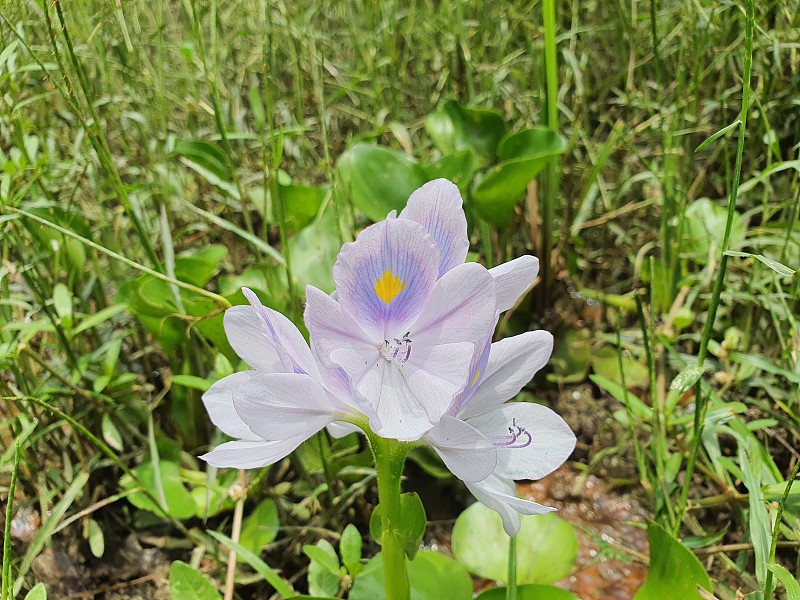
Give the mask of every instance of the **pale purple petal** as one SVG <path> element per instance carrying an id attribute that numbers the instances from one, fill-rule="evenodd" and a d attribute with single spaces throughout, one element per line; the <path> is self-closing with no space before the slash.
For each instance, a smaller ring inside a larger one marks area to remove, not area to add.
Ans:
<path id="1" fill-rule="evenodd" d="M 516 488 L 513 481 L 505 480 L 491 474 L 489 477 L 479 483 L 466 483 L 467 487 L 470 491 L 481 503 L 495 511 L 501 516 L 505 532 L 512 537 L 518 533 L 520 528 L 520 514 L 530 515 L 535 514 L 543 514 L 556 511 L 556 508 L 549 507 L 527 500 L 516 497 Z"/>
<path id="2" fill-rule="evenodd" d="M 304 317 L 314 350 L 322 364 L 329 368 L 343 367 L 350 377 L 361 374 L 369 363 L 379 356 L 380 343 L 370 338 L 348 313 L 344 311 L 340 304 L 320 290 L 312 286 L 308 286 L 306 292 L 307 301 Z M 346 353 L 333 361 L 332 354 L 338 350 Z"/>
<path id="3" fill-rule="evenodd" d="M 490 336 L 495 323 L 495 291 L 492 278 L 484 267 L 476 263 L 466 263 L 453 268 L 436 282 L 424 311 L 410 328 L 410 338 L 414 345 L 432 346 L 458 342 L 467 342 L 481 346 Z"/>
<path id="4" fill-rule="evenodd" d="M 265 372 L 306 372 L 313 376 L 318 376 L 316 363 L 304 338 L 295 325 L 282 314 L 263 306 L 255 294 L 247 288 L 243 288 L 243 292 L 250 302 L 252 306 L 235 306 L 226 311 L 224 317 L 224 326 L 229 341 L 236 352 L 248 365 L 257 370 Z"/>
<path id="5" fill-rule="evenodd" d="M 378 435 L 403 441 L 413 441 L 418 439 L 433 426 L 420 399 L 415 395 L 398 365 L 381 360 L 359 380 L 355 390 L 357 394 L 364 398 L 365 402 L 373 407 L 377 418 L 370 418 L 370 427 Z"/>
<path id="6" fill-rule="evenodd" d="M 291 437 L 304 436 L 308 438 L 334 420 L 341 412 L 343 407 L 335 401 L 321 385 L 309 376 L 304 374 L 280 374 L 257 375 L 244 385 L 238 387 L 234 393 L 234 406 L 239 416 L 248 426 L 254 434 L 266 440 L 283 440 Z"/>
<path id="7" fill-rule="evenodd" d="M 245 371 L 230 375 L 214 383 L 209 390 L 203 394 L 202 399 L 212 422 L 228 436 L 246 440 L 260 440 L 240 418 L 234 409 L 233 400 L 233 394 L 235 389 L 251 380 L 256 375 L 257 371 Z"/>
<path id="8" fill-rule="evenodd" d="M 468 418 L 491 410 L 517 395 L 520 391 L 547 362 L 552 352 L 553 338 L 549 332 L 541 330 L 528 332 L 492 344 L 486 369 L 486 373 L 482 375 L 470 398 L 465 402 L 459 414 L 460 418 Z"/>
<path id="9" fill-rule="evenodd" d="M 337 439 L 342 438 L 352 433 L 360 433 L 361 429 L 347 422 L 338 421 L 329 423 L 326 428 L 331 436 Z"/>
<path id="10" fill-rule="evenodd" d="M 448 410 L 467 383 L 469 363 L 475 346 L 468 342 L 460 342 L 427 347 L 418 345 L 413 351 L 410 360 L 400 368 L 412 393 L 425 410 L 431 423 L 436 423 Z"/>
<path id="11" fill-rule="evenodd" d="M 467 235 L 467 222 L 462 206 L 462 199 L 457 186 L 445 179 L 437 179 L 427 183 L 412 193 L 406 206 L 400 214 L 400 218 L 411 220 L 421 224 L 434 240 L 440 252 L 439 277 L 449 270 L 465 261 L 469 247 L 469 241 Z"/>
<path id="12" fill-rule="evenodd" d="M 520 402 L 510 402 L 491 412 L 472 418 L 466 421 L 498 445 L 497 451 L 498 461 L 495 474 L 501 477 L 517 480 L 522 479 L 540 479 L 555 470 L 568 459 L 574 448 L 576 441 L 575 435 L 563 419 L 552 410 L 539 404 Z"/>
<path id="13" fill-rule="evenodd" d="M 530 255 L 525 255 L 518 258 L 488 270 L 495 282 L 497 294 L 497 312 L 503 312 L 512 308 L 533 284 L 539 269 L 539 259 Z"/>
<path id="14" fill-rule="evenodd" d="M 460 413 L 462 408 L 470 399 L 479 386 L 480 382 L 487 372 L 487 368 L 491 347 L 491 338 L 483 346 L 482 351 L 479 351 L 481 345 L 476 345 L 470 364 L 469 373 L 467 384 L 456 397 L 447 412 L 451 415 L 456 416 Z"/>
<path id="15" fill-rule="evenodd" d="M 374 224 L 362 231 L 355 242 L 345 244 L 339 254 L 333 270 L 339 302 L 344 310 L 376 341 L 403 334 L 424 308 L 438 274 L 439 253 L 432 239 L 418 223 L 404 219 L 391 219 Z"/>
<path id="16" fill-rule="evenodd" d="M 301 436 L 275 442 L 261 441 L 231 441 L 222 444 L 200 457 L 213 467 L 227 468 L 246 469 L 258 468 L 273 464 L 287 456 L 299 446 L 306 438 Z"/>
<path id="17" fill-rule="evenodd" d="M 459 419 L 445 415 L 441 419 L 433 429 L 426 434 L 426 439 L 434 448 L 450 471 L 460 479 L 466 482 L 475 482 L 483 480 L 494 471 L 497 461 L 497 454 L 494 445 L 475 428 Z"/>

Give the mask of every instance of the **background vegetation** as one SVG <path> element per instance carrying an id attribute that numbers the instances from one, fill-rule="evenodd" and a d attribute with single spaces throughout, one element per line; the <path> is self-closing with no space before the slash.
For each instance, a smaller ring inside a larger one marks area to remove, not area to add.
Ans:
<path id="1" fill-rule="evenodd" d="M 240 367 L 221 330 L 221 314 L 247 284 L 302 327 L 302 295 L 307 282 L 331 291 L 330 267 L 342 242 L 398 204 L 429 177 L 448 176 L 464 189 L 474 258 L 490 265 L 529 252 L 543 259 L 542 277 L 527 299 L 499 326 L 501 336 L 539 327 L 554 331 L 559 342 L 549 372 L 524 395 L 563 411 L 580 438 L 573 468 L 635 495 L 658 524 L 649 541 L 674 558 L 687 546 L 700 553 L 718 598 L 800 594 L 797 584 L 800 483 L 793 483 L 800 457 L 800 283 L 794 270 L 800 265 L 800 15 L 796 1 L 663 0 L 559 1 L 553 17 L 549 1 L 275 2 L 44 2 L 0 2 L 0 394 L 0 493 L 6 500 L 3 600 L 20 595 L 49 571 L 76 563 L 100 587 L 144 576 L 121 565 L 149 560 L 151 550 L 204 568 L 224 589 L 226 541 L 237 502 L 245 518 L 236 591 L 244 598 L 289 595 L 287 584 L 322 595 L 344 594 L 361 570 L 361 534 L 369 557 L 368 516 L 375 499 L 369 454 L 357 439 L 315 439 L 278 466 L 246 475 L 208 469 L 195 458 L 217 439 L 199 400 L 210 383 Z M 432 456 L 420 454 L 417 477 L 441 474 Z M 464 506 L 453 482 L 444 483 L 454 504 L 444 518 L 452 519 Z M 172 592 L 193 577 L 176 562 Z M 623 539 L 611 551 L 646 563 Z M 501 137 L 536 128 L 506 145 Z"/>

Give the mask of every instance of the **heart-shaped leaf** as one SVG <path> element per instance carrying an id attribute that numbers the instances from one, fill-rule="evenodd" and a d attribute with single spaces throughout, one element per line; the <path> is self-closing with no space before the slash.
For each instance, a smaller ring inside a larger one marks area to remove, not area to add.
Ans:
<path id="1" fill-rule="evenodd" d="M 436 146 L 446 155 L 452 154 L 467 150 L 473 152 L 480 165 L 484 166 L 495 162 L 498 144 L 506 132 L 504 120 L 500 114 L 492 110 L 465 107 L 452 100 L 445 103 L 442 108 L 428 115 L 425 120 L 425 128 Z"/>
<path id="2" fill-rule="evenodd" d="M 400 211 L 405 205 L 411 193 L 428 181 L 423 169 L 415 160 L 402 153 L 376 145 L 359 143 L 348 149 L 340 158 L 337 164 L 338 175 L 345 191 L 359 211 L 374 222 L 384 219 L 391 210 Z"/>
<path id="3" fill-rule="evenodd" d="M 513 212 L 513 208 L 524 192 L 528 184 L 549 162 L 553 160 L 566 149 L 566 141 L 557 133 L 545 128 L 534 128 L 511 134 L 502 140 L 498 148 L 499 164 L 487 172 L 477 185 L 472 195 L 479 214 L 482 218 L 499 227 L 507 225 Z"/>
<path id="4" fill-rule="evenodd" d="M 521 516 L 521 529 L 517 536 L 517 584 L 531 583 L 546 584 L 555 582 L 569 574 L 577 553 L 577 538 L 570 524 L 551 513 L 540 515 Z M 506 582 L 508 573 L 509 538 L 503 529 L 501 518 L 497 513 L 480 503 L 475 503 L 464 511 L 457 519 L 452 534 L 452 551 L 457 560 L 478 576 L 488 579 Z"/>

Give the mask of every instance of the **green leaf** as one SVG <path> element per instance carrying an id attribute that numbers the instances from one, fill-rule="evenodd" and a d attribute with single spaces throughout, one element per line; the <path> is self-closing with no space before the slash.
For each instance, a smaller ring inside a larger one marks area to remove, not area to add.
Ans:
<path id="1" fill-rule="evenodd" d="M 363 567 L 361 562 L 363 541 L 361 535 L 356 526 L 351 523 L 346 526 L 342 534 L 339 545 L 339 551 L 344 565 L 351 575 L 357 575 Z"/>
<path id="2" fill-rule="evenodd" d="M 338 225 L 335 216 L 334 211 L 329 208 L 320 217 L 317 222 L 307 227 L 289 239 L 288 250 L 291 254 L 292 268 L 296 289 L 303 291 L 309 283 L 328 293 L 332 292 L 335 288 L 332 273 L 333 265 L 341 247 L 337 231 Z"/>
<path id="3" fill-rule="evenodd" d="M 415 492 L 401 493 L 400 506 L 400 523 L 394 526 L 401 525 L 404 529 L 395 529 L 395 533 L 399 538 L 406 554 L 412 560 L 419 549 L 427 524 L 425 510 L 419 495 Z M 373 511 L 370 521 L 370 531 L 373 538 L 380 544 L 383 533 L 382 514 L 381 504 L 378 504 Z"/>
<path id="4" fill-rule="evenodd" d="M 472 581 L 465 568 L 453 560 L 441 554 L 430 551 L 420 551 L 414 560 L 408 563 L 408 572 L 411 591 L 409 600 L 472 600 Z M 349 600 L 385 600 L 383 560 L 380 553 L 370 560 L 356 579 L 349 596 Z"/>
<path id="5" fill-rule="evenodd" d="M 268 498 L 261 501 L 243 523 L 239 543 L 244 547 L 256 554 L 260 553 L 263 547 L 270 543 L 276 538 L 280 524 L 278 512 L 275 502 Z"/>
<path id="6" fill-rule="evenodd" d="M 304 545 L 302 550 L 311 560 L 308 570 L 308 581 L 309 593 L 313 596 L 336 596 L 339 590 L 341 582 L 338 557 L 334 548 L 330 543 L 323 539 L 318 541 L 316 546 Z"/>
<path id="7" fill-rule="evenodd" d="M 175 274 L 177 279 L 187 282 L 199 287 L 204 286 L 213 276 L 218 270 L 221 262 L 227 255 L 227 248 L 220 245 L 209 245 L 199 251 L 183 254 L 175 259 Z"/>
<path id="8" fill-rule="evenodd" d="M 720 252 L 727 218 L 727 209 L 720 205 L 716 204 L 707 198 L 700 198 L 692 203 L 685 211 L 686 249 L 696 255 L 695 260 L 706 263 L 712 243 L 716 252 Z M 730 248 L 735 248 L 742 244 L 746 235 L 746 223 L 739 213 L 735 211 L 733 219 L 729 242 Z"/>
<path id="9" fill-rule="evenodd" d="M 169 461 L 162 460 L 157 463 L 162 487 L 167 506 L 167 512 L 176 519 L 187 519 L 193 517 L 197 514 L 197 505 L 181 479 L 178 465 Z M 153 466 L 151 462 L 146 462 L 136 467 L 132 470 L 138 479 L 138 483 L 132 478 L 126 474 L 120 478 L 120 486 L 125 490 L 133 489 L 140 485 L 158 498 L 157 484 Z M 134 492 L 128 496 L 128 500 L 139 509 L 157 513 L 158 509 L 144 493 Z"/>
<path id="10" fill-rule="evenodd" d="M 296 595 L 290 586 L 268 565 L 259 557 L 255 554 L 232 540 L 227 536 L 219 532 L 210 530 L 206 532 L 214 538 L 225 545 L 236 553 L 239 559 L 246 563 L 262 576 L 266 582 L 270 584 L 282 598 L 289 598 Z"/>
<path id="11" fill-rule="evenodd" d="M 385 219 L 389 212 L 403 209 L 411 193 L 428 181 L 421 166 L 413 159 L 402 153 L 375 145 L 358 143 L 352 146 L 340 158 L 337 164 L 338 174 L 345 190 L 358 210 L 371 220 L 376 222 Z"/>
<path id="12" fill-rule="evenodd" d="M 539 515 L 522 515 L 521 526 L 517 539 L 517 584 L 531 583 L 546 584 L 555 582 L 569 574 L 577 554 L 577 538 L 571 526 L 553 513 Z M 509 539 L 503 528 L 500 516 L 494 511 L 479 503 L 475 503 L 464 511 L 457 519 L 452 534 L 452 551 L 457 560 L 478 576 L 507 583 Z"/>
<path id="13" fill-rule="evenodd" d="M 47 592 L 44 584 L 40 582 L 35 585 L 26 595 L 24 600 L 47 600 Z"/>
<path id="14" fill-rule="evenodd" d="M 110 414 L 106 413 L 102 416 L 101 425 L 101 429 L 104 440 L 110 447 L 120 453 L 124 449 L 124 445 L 122 437 L 119 431 L 111 419 Z"/>
<path id="15" fill-rule="evenodd" d="M 550 162 L 566 150 L 566 141 L 557 133 L 545 128 L 534 128 L 512 134 L 503 139 L 498 148 L 498 154 L 501 162 L 486 173 L 478 183 L 473 193 L 473 199 L 479 215 L 495 226 L 502 227 L 507 225 L 513 213 L 513 208 L 526 190 L 528 183 Z"/>
<path id="16" fill-rule="evenodd" d="M 701 150 L 733 129 L 741 124 L 741 119 L 736 119 L 733 123 L 729 124 L 713 134 L 696 147 L 695 152 L 697 152 Z"/>
<path id="17" fill-rule="evenodd" d="M 591 361 L 594 372 L 601 377 L 612 382 L 622 385 L 622 377 L 620 371 L 620 362 L 617 350 L 609 346 L 604 346 L 591 355 Z M 625 385 L 628 389 L 639 388 L 646 388 L 649 381 L 649 374 L 648 369 L 643 363 L 628 356 L 622 355 L 622 364 L 625 380 Z"/>
<path id="18" fill-rule="evenodd" d="M 698 586 L 712 592 L 711 581 L 697 557 L 659 525 L 651 522 L 648 527 L 648 537 L 650 552 L 650 568 L 645 582 L 635 595 L 633 600 L 703 600 L 697 590 Z"/>
<path id="19" fill-rule="evenodd" d="M 697 383 L 703 373 L 703 368 L 695 365 L 691 365 L 684 368 L 671 382 L 668 394 L 665 400 L 665 414 L 671 415 L 678 402 L 683 395 Z"/>
<path id="20" fill-rule="evenodd" d="M 172 384 L 186 387 L 204 392 L 211 388 L 212 382 L 207 379 L 191 375 L 174 374 L 171 379 Z"/>
<path id="21" fill-rule="evenodd" d="M 206 577 L 187 564 L 180 561 L 176 561 L 171 564 L 169 577 L 170 585 L 170 596 L 171 600 L 221 600 L 221 596 L 217 590 L 209 581 Z"/>
<path id="22" fill-rule="evenodd" d="M 800 600 L 800 585 L 791 573 L 784 566 L 777 564 L 770 564 L 768 567 L 769 569 L 783 585 L 786 591 L 787 600 Z"/>
<path id="23" fill-rule="evenodd" d="M 285 186 L 280 186 L 280 193 L 283 201 L 286 224 L 289 231 L 295 232 L 299 231 L 313 222 L 330 190 L 326 187 L 305 186 L 292 184 Z"/>
<path id="24" fill-rule="evenodd" d="M 517 600 L 579 600 L 573 594 L 563 589 L 553 586 L 532 584 L 522 585 L 517 587 Z M 506 587 L 496 587 L 485 591 L 478 596 L 475 600 L 506 600 L 508 591 Z"/>
<path id="25" fill-rule="evenodd" d="M 767 257 L 761 254 L 753 254 L 745 252 L 733 251 L 729 250 L 724 253 L 728 256 L 735 257 L 750 257 L 758 260 L 783 277 L 793 277 L 797 271 L 773 259 Z"/>
<path id="26" fill-rule="evenodd" d="M 426 166 L 425 171 L 428 178 L 432 180 L 434 179 L 443 178 L 450 180 L 463 191 L 468 189 L 470 183 L 478 167 L 474 153 L 470 149 L 452 154 L 447 154 L 440 159 Z"/>
<path id="27" fill-rule="evenodd" d="M 95 557 L 99 558 L 103 556 L 105 547 L 104 546 L 104 534 L 98 523 L 93 519 L 89 519 L 88 532 L 90 550 Z"/>
<path id="28" fill-rule="evenodd" d="M 63 326 L 67 329 L 71 329 L 72 321 L 72 296 L 67 286 L 62 283 L 57 283 L 54 288 L 53 293 L 53 306 Z"/>
<path id="29" fill-rule="evenodd" d="M 464 151 L 472 151 L 482 167 L 495 162 L 498 144 L 507 131 L 502 115 L 492 110 L 465 107 L 453 100 L 444 103 L 442 108 L 428 115 L 425 120 L 425 128 L 434 143 L 444 155 L 450 155 Z"/>

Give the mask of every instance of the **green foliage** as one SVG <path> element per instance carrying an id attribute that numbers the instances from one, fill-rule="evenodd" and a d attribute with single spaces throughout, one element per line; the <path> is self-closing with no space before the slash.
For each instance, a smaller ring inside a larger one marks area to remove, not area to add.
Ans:
<path id="1" fill-rule="evenodd" d="M 189 565 L 180 561 L 174 561 L 171 566 L 169 575 L 170 589 L 170 596 L 171 600 L 221 600 L 221 596 L 215 587 L 210 583 L 206 577 L 194 569 Z"/>
<path id="2" fill-rule="evenodd" d="M 517 537 L 517 584 L 533 583 L 546 584 L 557 581 L 569 573 L 577 555 L 577 538 L 571 526 L 554 514 L 521 516 L 521 527 Z M 457 560 L 478 576 L 507 583 L 508 573 L 509 538 L 503 529 L 501 518 L 496 512 L 479 503 L 475 503 L 464 511 L 457 519 L 452 534 L 452 551 Z"/>
<path id="3" fill-rule="evenodd" d="M 698 261 L 708 261 L 709 252 L 713 247 L 715 254 L 720 249 L 725 228 L 726 214 L 725 208 L 707 198 L 700 198 L 687 207 L 685 213 L 687 237 L 686 249 L 695 254 Z M 746 221 L 736 212 L 731 231 L 730 248 L 738 248 L 743 242 L 746 235 Z"/>
<path id="4" fill-rule="evenodd" d="M 333 546 L 325 540 L 319 540 L 316 545 L 305 545 L 302 550 L 311 559 L 308 572 L 308 583 L 309 591 L 312 596 L 320 596 L 331 597 L 337 595 L 340 585 L 340 568 L 339 559 Z"/>
<path id="5" fill-rule="evenodd" d="M 711 582 L 699 560 L 686 548 L 658 524 L 652 523 L 648 526 L 648 539 L 650 550 L 650 567 L 646 581 L 636 594 L 633 600 L 702 600 L 703 596 L 697 591 L 698 586 L 711 592 Z"/>
<path id="6" fill-rule="evenodd" d="M 411 591 L 410 600 L 468 600 L 472 598 L 472 585 L 469 575 L 464 567 L 451 559 L 439 553 L 428 551 L 420 551 L 408 565 L 408 569 Z M 379 553 L 369 561 L 355 581 L 348 600 L 385 600 L 382 554 Z"/>
<path id="7" fill-rule="evenodd" d="M 483 166 L 495 163 L 498 144 L 506 132 L 506 126 L 502 116 L 496 111 L 462 106 L 457 101 L 449 100 L 438 110 L 429 114 L 425 119 L 425 129 L 440 151 L 446 156 L 456 156 L 468 151 L 476 158 L 479 165 Z"/>
<path id="8" fill-rule="evenodd" d="M 413 560 L 418 551 L 425 532 L 427 523 L 425 510 L 419 495 L 415 492 L 401 494 L 400 503 L 400 524 L 403 528 L 398 532 L 401 537 L 401 543 L 407 557 Z M 370 532 L 374 540 L 380 544 L 383 532 L 383 525 L 381 504 L 378 504 L 373 510 L 370 521 Z"/>
<path id="9" fill-rule="evenodd" d="M 239 544 L 257 555 L 265 545 L 270 543 L 276 538 L 280 524 L 276 503 L 268 498 L 261 501 L 244 520 L 239 540 Z"/>
<path id="10" fill-rule="evenodd" d="M 352 146 L 337 161 L 337 171 L 343 189 L 354 205 L 368 218 L 373 221 L 379 221 L 385 218 L 392 210 L 401 211 L 411 193 L 427 181 L 424 171 L 415 160 L 402 153 L 374 145 L 360 143 Z"/>
<path id="11" fill-rule="evenodd" d="M 25 595 L 25 600 L 47 600 L 47 592 L 45 587 L 43 583 L 38 583 Z"/>
<path id="12" fill-rule="evenodd" d="M 517 586 L 517 600 L 577 600 L 577 597 L 565 590 L 557 587 L 544 585 L 530 584 Z M 485 591 L 478 596 L 475 600 L 506 600 L 508 591 L 506 587 L 497 587 Z"/>

